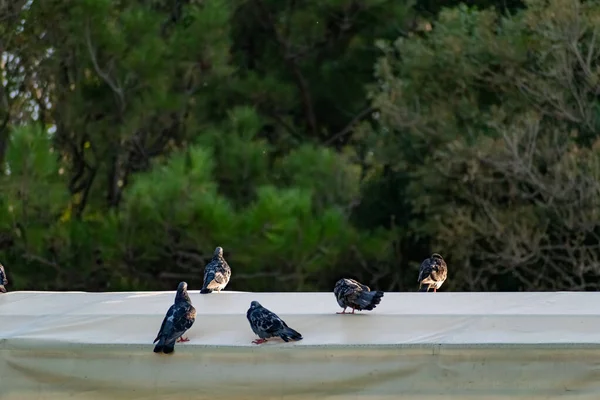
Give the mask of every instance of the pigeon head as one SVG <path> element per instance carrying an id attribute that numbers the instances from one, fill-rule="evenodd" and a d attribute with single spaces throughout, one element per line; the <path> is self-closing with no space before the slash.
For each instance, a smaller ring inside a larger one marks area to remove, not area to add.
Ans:
<path id="1" fill-rule="evenodd" d="M 175 302 L 185 301 L 187 302 L 191 302 L 191 300 L 189 297 L 187 290 L 187 286 L 188 286 L 186 282 L 180 282 L 178 286 L 176 295 L 175 300 Z"/>
<path id="2" fill-rule="evenodd" d="M 260 303 L 257 301 L 252 301 L 249 308 L 254 309 L 262 307 Z"/>
<path id="3" fill-rule="evenodd" d="M 441 255 L 437 253 L 433 253 L 431 257 L 432 258 L 436 259 L 443 260 L 442 256 Z"/>
<path id="4" fill-rule="evenodd" d="M 216 248 L 213 255 L 214 258 L 222 258 L 223 256 L 223 248 L 219 246 L 220 247 L 216 247 Z"/>

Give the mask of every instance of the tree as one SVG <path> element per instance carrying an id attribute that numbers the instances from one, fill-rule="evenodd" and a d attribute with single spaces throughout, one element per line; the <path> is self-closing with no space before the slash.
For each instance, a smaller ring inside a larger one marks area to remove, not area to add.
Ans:
<path id="1" fill-rule="evenodd" d="M 595 214 L 600 197 L 595 178 L 600 171 L 597 163 L 598 83 L 597 25 L 600 9 L 597 3 L 579 3 L 557 0 L 551 2 L 529 1 L 527 9 L 513 17 L 501 17 L 492 11 L 477 11 L 463 7 L 442 12 L 435 29 L 423 38 L 400 40 L 394 45 L 382 45 L 386 55 L 378 65 L 379 81 L 374 93 L 374 101 L 382 115 L 380 138 L 384 138 L 382 152 L 394 167 L 412 177 L 406 188 L 412 200 L 414 229 L 432 240 L 437 248 L 447 249 L 453 267 L 452 289 L 497 290 L 595 289 L 600 271 L 597 261 L 597 236 L 600 231 Z M 389 155 L 394 152 L 403 156 L 395 160 Z M 409 144 L 409 148 L 399 148 L 397 144 Z"/>
<path id="2" fill-rule="evenodd" d="M 225 2 L 211 2 L 204 5 L 183 7 L 176 17 L 158 7 L 141 7 L 136 0 L 119 4 L 109 1 L 85 1 L 71 7 L 64 7 L 56 3 L 34 3 L 23 12 L 23 22 L 15 41 L 28 42 L 26 47 L 9 47 L 8 52 L 25 64 L 24 76 L 35 81 L 39 96 L 40 121 L 43 127 L 53 127 L 55 148 L 68 160 L 69 189 L 76 205 L 74 215 L 79 218 L 92 198 L 98 207 L 117 207 L 131 173 L 148 168 L 151 159 L 185 143 L 196 131 L 190 128 L 190 120 L 205 118 L 197 110 L 205 103 L 203 99 L 229 74 L 227 51 L 229 44 L 227 25 L 230 12 Z M 173 18 L 181 21 L 171 27 Z"/>
<path id="3" fill-rule="evenodd" d="M 472 1 L 465 5 L 419 0 L 407 5 L 387 0 L 310 2 L 253 0 L 235 2 L 83 0 L 67 7 L 56 2 L 4 2 L 0 7 L 0 74 L 0 255 L 15 289 L 96 290 L 172 289 L 182 279 L 199 286 L 204 266 L 217 244 L 223 247 L 234 272 L 232 290 L 330 290 L 339 277 L 350 277 L 384 290 L 416 290 L 417 265 L 434 250 L 443 254 L 451 267 L 445 290 L 506 290 L 593 289 L 597 285 L 598 133 L 598 3 L 561 0 L 520 2 Z"/>

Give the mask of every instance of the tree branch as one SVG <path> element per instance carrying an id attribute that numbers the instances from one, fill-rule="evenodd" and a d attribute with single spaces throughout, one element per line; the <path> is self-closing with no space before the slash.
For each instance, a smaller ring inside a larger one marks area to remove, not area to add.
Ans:
<path id="1" fill-rule="evenodd" d="M 342 130 L 335 134 L 326 141 L 324 145 L 330 145 L 337 140 L 352 132 L 354 128 L 354 126 L 364 118 L 370 114 L 375 109 L 371 106 L 364 109 L 357 114 L 352 119 Z"/>
<path id="2" fill-rule="evenodd" d="M 125 102 L 124 92 L 119 84 L 111 79 L 110 76 L 101 69 L 98 63 L 91 39 L 90 27 L 88 22 L 85 28 L 85 37 L 88 50 L 92 63 L 96 72 L 113 91 L 118 97 L 121 110 L 124 108 Z"/>

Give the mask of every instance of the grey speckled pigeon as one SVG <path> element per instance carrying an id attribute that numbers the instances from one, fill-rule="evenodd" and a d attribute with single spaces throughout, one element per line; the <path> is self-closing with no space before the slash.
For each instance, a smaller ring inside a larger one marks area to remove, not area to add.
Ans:
<path id="1" fill-rule="evenodd" d="M 423 261 L 420 267 L 418 279 L 420 292 L 428 292 L 432 287 L 435 293 L 442 285 L 447 278 L 447 266 L 441 255 L 437 253 L 433 253 L 431 257 Z"/>
<path id="2" fill-rule="evenodd" d="M 265 308 L 257 301 L 252 301 L 250 307 L 247 312 L 247 318 L 253 331 L 260 339 L 255 340 L 251 343 L 258 344 L 266 342 L 268 338 L 275 337 L 279 337 L 286 342 L 292 340 L 297 341 L 303 339 L 302 335 L 298 332 L 291 328 L 280 318 L 276 314 Z"/>
<path id="3" fill-rule="evenodd" d="M 0 264 L 0 293 L 6 293 L 7 291 L 5 287 L 5 285 L 8 285 L 8 280 L 6 276 L 5 270 L 2 264 Z"/>
<path id="4" fill-rule="evenodd" d="M 187 282 L 180 282 L 177 291 L 174 303 L 169 309 L 163 321 L 157 336 L 153 343 L 158 341 L 153 352 L 158 353 L 162 352 L 166 354 L 172 353 L 176 342 L 185 342 L 190 340 L 182 336 L 194 323 L 196 316 L 196 309 L 191 305 L 191 300 L 187 292 Z"/>
<path id="5" fill-rule="evenodd" d="M 231 268 L 225 260 L 223 256 L 223 251 L 222 247 L 216 247 L 212 260 L 206 265 L 205 269 L 203 286 L 200 292 L 202 294 L 206 294 L 215 291 L 219 292 L 225 288 L 229 281 L 231 276 Z"/>
<path id="6" fill-rule="evenodd" d="M 356 310 L 373 310 L 380 302 L 385 293 L 382 291 L 371 291 L 369 287 L 360 283 L 354 279 L 343 278 L 336 282 L 334 289 L 334 293 L 338 303 L 343 309 L 343 311 L 336 314 L 346 314 L 346 308 L 352 308 L 352 314 L 354 314 Z"/>

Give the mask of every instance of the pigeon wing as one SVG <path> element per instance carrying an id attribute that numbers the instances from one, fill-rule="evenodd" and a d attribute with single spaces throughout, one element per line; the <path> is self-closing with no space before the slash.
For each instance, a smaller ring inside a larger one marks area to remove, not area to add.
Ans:
<path id="1" fill-rule="evenodd" d="M 183 303 L 174 305 L 174 311 L 170 320 L 169 318 L 162 333 L 165 335 L 165 342 L 167 343 L 176 340 L 184 334 L 193 324 L 195 320 L 195 310 L 191 304 L 187 303 Z"/>
<path id="2" fill-rule="evenodd" d="M 220 260 L 216 263 L 215 270 L 215 275 L 214 280 L 219 284 L 227 283 L 231 275 L 231 270 L 229 266 L 225 260 Z"/>
<path id="3" fill-rule="evenodd" d="M 212 280 L 213 276 L 215 276 L 216 275 L 217 263 L 213 260 L 206 265 L 205 269 L 203 282 L 205 286 L 210 283 L 209 279 Z"/>
<path id="4" fill-rule="evenodd" d="M 342 307 L 349 307 L 348 301 L 348 297 L 353 291 L 350 281 L 347 279 L 340 279 L 336 284 L 334 288 L 334 293 L 339 306 Z"/>
<path id="5" fill-rule="evenodd" d="M 347 280 L 352 282 L 353 285 L 359 287 L 364 291 L 370 291 L 370 288 L 366 285 L 362 284 L 359 282 L 353 279 L 347 279 Z"/>
<path id="6" fill-rule="evenodd" d="M 356 302 L 362 291 L 369 291 L 369 287 L 363 285 L 356 281 L 352 279 L 343 279 L 339 286 L 336 295 L 338 300 L 338 304 L 342 307 L 351 307 L 356 304 Z"/>
<path id="7" fill-rule="evenodd" d="M 175 304 L 170 307 L 165 316 L 163 320 L 160 328 L 158 332 L 157 336 L 153 342 L 154 343 L 155 343 L 159 340 L 162 335 L 171 330 L 172 330 L 173 319 L 173 315 L 175 310 L 176 305 Z"/>
<path id="8" fill-rule="evenodd" d="M 178 309 L 175 314 L 173 326 L 175 332 L 181 332 L 181 334 L 190 329 L 193 324 L 195 320 L 196 314 L 196 310 L 191 304 L 187 303 L 183 303 Z"/>
<path id="9" fill-rule="evenodd" d="M 436 262 L 436 263 L 434 270 L 436 271 L 431 273 L 435 276 L 432 277 L 438 282 L 442 282 L 446 280 L 447 276 L 447 265 L 444 260 L 440 260 Z"/>
<path id="10" fill-rule="evenodd" d="M 0 293 L 6 293 L 7 291 L 5 287 L 3 286 L 8 284 L 8 280 L 7 280 L 4 268 L 0 263 Z"/>
<path id="11" fill-rule="evenodd" d="M 421 282 L 425 279 L 430 276 L 433 270 L 433 265 L 432 261 L 428 258 L 428 259 L 424 260 L 420 266 L 418 279 L 417 282 Z"/>
<path id="12" fill-rule="evenodd" d="M 5 270 L 2 264 L 0 264 L 0 285 L 7 285 L 8 283 L 8 281 L 6 275 Z"/>
<path id="13" fill-rule="evenodd" d="M 283 329 L 284 325 L 283 321 L 275 314 L 263 307 L 256 310 L 252 315 L 253 321 L 253 325 L 256 326 L 257 330 L 265 334 L 269 337 L 275 336 Z"/>

